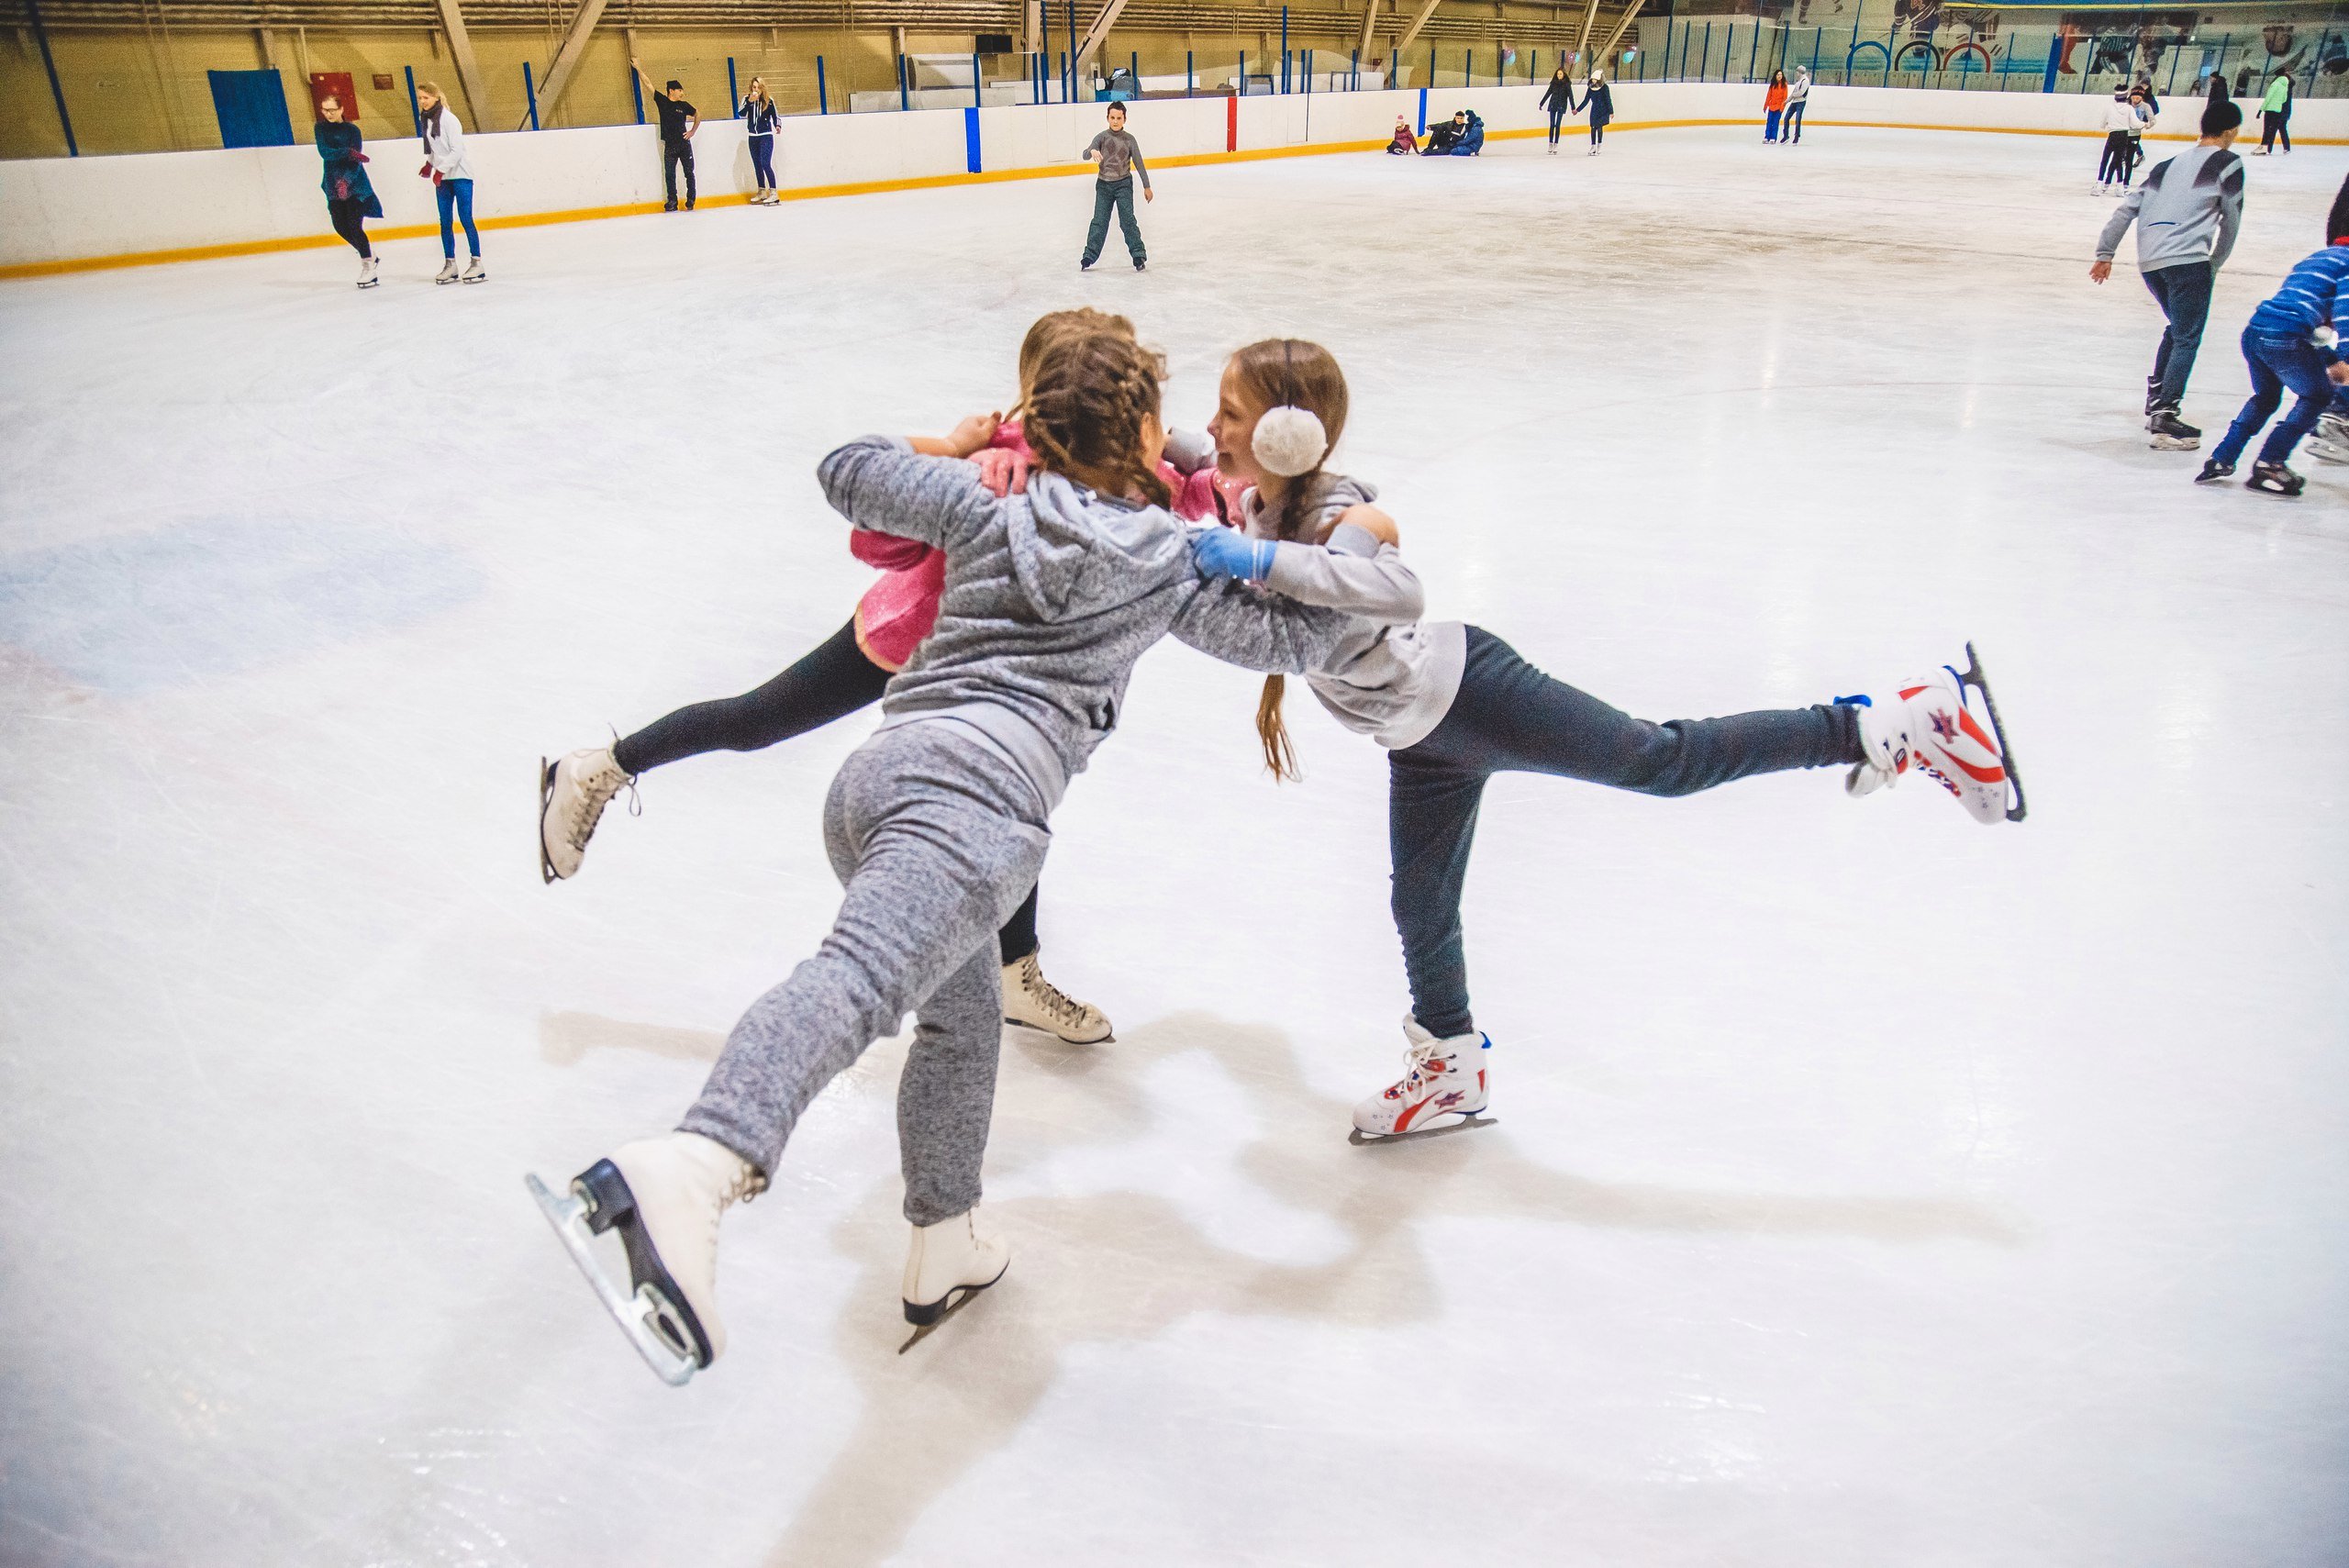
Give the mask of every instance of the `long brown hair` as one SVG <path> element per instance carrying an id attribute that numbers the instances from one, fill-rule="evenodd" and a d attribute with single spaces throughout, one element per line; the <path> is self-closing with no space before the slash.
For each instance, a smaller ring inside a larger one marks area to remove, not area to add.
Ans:
<path id="1" fill-rule="evenodd" d="M 1265 475 L 1266 485 L 1280 483 L 1278 495 L 1260 495 L 1273 519 L 1275 539 L 1297 539 L 1325 484 L 1323 464 L 1341 436 L 1349 411 L 1349 393 L 1341 372 L 1328 350 L 1307 340 L 1284 339 L 1259 341 L 1238 350 L 1230 362 L 1240 388 L 1259 415 L 1283 405 L 1304 409 L 1320 419 L 1327 439 L 1322 459 L 1305 473 L 1284 479 Z M 1258 705 L 1256 726 L 1266 765 L 1276 780 L 1302 778 L 1282 714 L 1286 683 L 1283 674 L 1266 676 Z"/>
<path id="2" fill-rule="evenodd" d="M 1049 347 L 1065 336 L 1104 332 L 1135 339 L 1135 330 L 1130 318 L 1089 307 L 1077 307 L 1052 312 L 1039 317 L 1025 334 L 1018 354 L 1019 404 L 1013 414 L 1023 418 L 1038 370 Z"/>
<path id="3" fill-rule="evenodd" d="M 1137 492 L 1161 506 L 1172 504 L 1171 492 L 1142 453 L 1142 423 L 1160 415 L 1164 361 L 1125 331 L 1069 329 L 1046 336 L 1026 401 L 1023 435 L 1044 466 L 1069 478 L 1105 479 L 1123 492 Z"/>

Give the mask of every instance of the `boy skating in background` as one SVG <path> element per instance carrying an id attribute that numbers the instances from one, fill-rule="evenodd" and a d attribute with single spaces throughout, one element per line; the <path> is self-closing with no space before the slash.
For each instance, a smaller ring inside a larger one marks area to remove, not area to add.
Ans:
<path id="1" fill-rule="evenodd" d="M 1133 208 L 1133 178 L 1139 174 L 1145 201 L 1155 201 L 1147 170 L 1136 139 L 1125 130 L 1126 112 L 1123 105 L 1112 103 L 1107 111 L 1108 127 L 1084 150 L 1085 159 L 1099 161 L 1093 216 L 1080 270 L 1089 270 L 1099 258 L 1107 235 L 1110 213 L 1114 206 L 1135 271 L 1146 270 L 1146 253 Z"/>
<path id="2" fill-rule="evenodd" d="M 2196 146 L 2154 166 L 2142 185 L 2129 193 L 2102 230 L 2089 277 L 2099 285 L 2109 278 L 2117 247 L 2132 223 L 2137 227 L 2138 264 L 2146 285 L 2164 310 L 2167 322 L 2147 384 L 2145 410 L 2153 447 L 2161 450 L 2195 450 L 2201 432 L 2179 418 L 2181 402 L 2206 321 L 2215 276 L 2232 250 L 2242 220 L 2245 175 L 2243 160 L 2230 150 L 2242 123 L 2242 113 L 2217 83 L 2201 117 L 2201 137 Z"/>
<path id="3" fill-rule="evenodd" d="M 662 150 L 666 212 L 678 209 L 677 172 L 682 164 L 685 179 L 685 209 L 694 210 L 696 196 L 695 165 L 690 141 L 699 124 L 696 107 L 685 99 L 681 83 L 672 78 L 655 96 Z M 630 65 L 648 89 L 653 84 L 632 56 Z"/>
<path id="4" fill-rule="evenodd" d="M 2246 486 L 2288 497 L 2301 494 L 2305 479 L 2287 465 L 2293 450 L 2349 383 L 2349 362 L 2341 347 L 2349 331 L 2349 181 L 2345 181 L 2327 217 L 2325 247 L 2297 264 L 2277 292 L 2253 313 L 2241 341 L 2251 376 L 2254 392 L 2197 477 L 2199 484 L 2232 476 L 2243 450 L 2277 411 L 2288 388 L 2299 396 L 2293 411 L 2276 427 L 2261 448 Z"/>

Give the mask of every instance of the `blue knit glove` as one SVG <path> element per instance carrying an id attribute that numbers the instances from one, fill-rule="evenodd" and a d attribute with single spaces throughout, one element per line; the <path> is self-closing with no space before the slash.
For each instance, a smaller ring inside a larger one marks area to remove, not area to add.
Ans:
<path id="1" fill-rule="evenodd" d="M 1260 581 L 1268 573 L 1275 556 L 1275 541 L 1250 539 L 1233 528 L 1210 527 L 1195 533 L 1191 546 L 1196 567 L 1207 577 L 1226 577 L 1247 581 Z"/>

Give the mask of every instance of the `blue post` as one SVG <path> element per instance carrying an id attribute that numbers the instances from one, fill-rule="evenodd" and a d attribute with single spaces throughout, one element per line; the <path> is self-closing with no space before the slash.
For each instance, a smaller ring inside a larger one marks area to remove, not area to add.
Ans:
<path id="1" fill-rule="evenodd" d="M 972 57 L 974 78 L 974 108 L 983 106 L 983 100 L 980 57 L 975 50 Z M 975 143 L 974 143 L 974 157 L 975 157 Z"/>
<path id="2" fill-rule="evenodd" d="M 1753 69 L 1758 50 L 1758 39 L 1761 28 L 1757 19 L 1753 26 L 1749 40 L 1749 58 L 1748 66 L 1744 75 L 1744 81 L 1749 83 L 1754 80 Z"/>
<path id="3" fill-rule="evenodd" d="M 1193 96 L 1195 82 L 1195 67 L 1193 51 L 1186 50 L 1186 98 Z"/>
<path id="4" fill-rule="evenodd" d="M 1082 39 L 1076 30 L 1074 0 L 1067 0 L 1064 15 L 1066 37 L 1070 47 L 1063 53 L 1064 83 L 1063 102 L 1075 102 L 1076 73 L 1080 63 L 1075 51 Z"/>
<path id="5" fill-rule="evenodd" d="M 2043 81 L 2043 93 L 2054 93 L 2060 57 L 2061 36 L 2059 32 L 2051 36 Z"/>
<path id="6" fill-rule="evenodd" d="M 1464 88 L 1473 85 L 1473 45 L 1464 50 Z"/>
<path id="7" fill-rule="evenodd" d="M 420 106 L 417 94 L 413 67 L 404 67 L 415 128 L 415 133 L 420 140 L 422 135 Z M 640 108 L 640 123 L 641 123 L 641 113 Z"/>
<path id="8" fill-rule="evenodd" d="M 1049 0 L 1040 6 L 1041 28 L 1038 55 L 1031 72 L 1041 92 L 1035 101 L 1040 104 L 1050 102 L 1050 88 L 1046 79 L 1050 70 L 1052 56 L 1049 40 L 1050 15 Z"/>
<path id="9" fill-rule="evenodd" d="M 909 110 L 909 91 L 907 78 L 907 59 L 901 52 L 896 58 L 897 79 L 900 89 L 901 111 Z"/>
<path id="10" fill-rule="evenodd" d="M 1242 96 L 1246 95 L 1247 86 L 1247 75 L 1245 68 L 1245 52 L 1242 49 L 1239 53 L 1238 85 L 1237 95 Z"/>
<path id="11" fill-rule="evenodd" d="M 1063 103 L 1074 102 L 1074 70 L 1067 50 L 1063 50 L 1060 58 L 1059 70 Z"/>
<path id="12" fill-rule="evenodd" d="M 966 161 L 967 172 L 976 174 L 982 172 L 982 163 L 979 109 L 976 106 L 964 108 L 963 115 L 966 141 Z"/>
<path id="13" fill-rule="evenodd" d="M 1710 19 L 1705 22 L 1705 30 L 1703 38 L 1698 81 L 1704 81 L 1709 70 L 1709 49 Z"/>
<path id="14" fill-rule="evenodd" d="M 522 67 L 525 82 L 526 95 L 531 128 L 536 132 L 540 128 L 531 69 L 529 61 L 525 61 Z"/>
<path id="15" fill-rule="evenodd" d="M 1418 91 L 1418 134 L 1423 137 L 1426 133 L 1427 117 L 1428 87 L 1423 87 Z"/>
<path id="16" fill-rule="evenodd" d="M 1810 74 L 1816 82 L 1818 73 L 1820 47 L 1823 40 L 1823 28 L 1815 29 L 1814 41 L 1814 51 L 1810 68 Z"/>
<path id="17" fill-rule="evenodd" d="M 1291 90 L 1290 76 L 1290 63 L 1288 39 L 1288 7 L 1285 4 L 1282 7 L 1281 32 L 1281 47 L 1283 62 L 1282 91 L 1285 95 Z"/>
<path id="18" fill-rule="evenodd" d="M 2184 51 L 2182 45 L 2173 45 L 2171 51 L 2172 67 L 2164 88 L 2165 94 L 2175 94 L 2175 81 L 2179 61 Z M 2326 40 L 2321 38 L 2317 58 L 2321 59 Z"/>
<path id="19" fill-rule="evenodd" d="M 819 101 L 819 115 L 829 115 L 828 94 L 823 57 L 819 54 L 816 58 Z M 639 114 L 639 124 L 642 123 L 641 106 L 640 102 Z"/>
<path id="20" fill-rule="evenodd" d="M 72 127 L 65 99 L 52 57 L 45 28 L 39 11 L 38 0 L 28 0 L 28 13 L 70 156 L 78 158 L 78 144 Z M 420 113 L 417 125 L 420 136 Z M 412 68 L 408 77 L 413 82 Z"/>
<path id="21" fill-rule="evenodd" d="M 2087 58 L 2079 73 L 2080 80 L 2079 92 L 2084 95 L 2093 71 L 2096 56 L 2097 36 L 2091 36 L 2087 40 L 2088 48 Z"/>
<path id="22" fill-rule="evenodd" d="M 1130 51 L 1130 69 L 1137 99 L 1141 95 L 1141 85 L 1139 70 L 1138 50 Z"/>
<path id="23" fill-rule="evenodd" d="M 1437 51 L 1435 47 L 1431 42 L 1430 51 L 1429 86 L 1432 87 L 1436 78 L 1437 65 Z"/>
<path id="24" fill-rule="evenodd" d="M 735 58 L 729 56 L 727 61 L 729 73 L 729 103 L 732 106 L 729 110 L 729 117 L 740 117 L 739 111 L 741 101 L 738 84 Z"/>
<path id="25" fill-rule="evenodd" d="M 1350 51 L 1350 91 L 1360 91 L 1359 75 L 1359 49 Z M 2320 49 L 2323 46 L 2321 40 Z"/>

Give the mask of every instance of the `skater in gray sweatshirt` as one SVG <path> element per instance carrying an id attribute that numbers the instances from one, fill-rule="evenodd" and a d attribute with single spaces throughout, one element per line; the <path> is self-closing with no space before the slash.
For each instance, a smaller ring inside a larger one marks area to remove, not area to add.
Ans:
<path id="1" fill-rule="evenodd" d="M 856 526 L 930 544 L 946 553 L 946 582 L 935 628 L 885 692 L 881 728 L 842 765 L 824 808 L 825 842 L 846 892 L 832 930 L 815 954 L 746 1011 L 678 1131 L 625 1145 L 555 1195 L 530 1178 L 542 1207 L 623 1329 L 663 1379 L 681 1385 L 724 1351 L 714 1301 L 716 1242 L 723 1210 L 765 1189 L 796 1120 L 818 1092 L 912 1011 L 918 1023 L 899 1087 L 898 1125 L 912 1239 L 902 1293 L 907 1320 L 927 1327 L 1002 1274 L 1009 1253 L 974 1221 L 1002 1030 L 996 929 L 1035 883 L 1050 840 L 1048 817 L 1095 748 L 1115 728 L 1133 663 L 1168 631 L 1212 655 L 1257 671 L 1302 673 L 1323 663 L 1347 631 L 1349 617 L 1202 576 L 1158 475 L 1160 361 L 1126 336 L 1095 331 L 1057 339 L 1034 375 L 1023 428 L 1040 465 L 1024 495 L 996 498 L 964 462 L 915 454 L 904 442 L 871 437 L 834 450 L 818 470 L 829 500 Z M 603 1273 L 590 1238 L 617 1228 L 630 1259 L 626 1284 Z"/>
<path id="2" fill-rule="evenodd" d="M 2100 234 L 2089 277 L 2099 285 L 2109 278 L 2119 245 L 2132 223 L 2137 227 L 2138 264 L 2147 287 L 2162 307 L 2167 322 L 2146 385 L 2145 416 L 2154 449 L 2195 450 L 2201 432 L 2180 418 L 2182 399 L 2207 319 L 2216 273 L 2231 252 L 2243 216 L 2245 177 L 2243 161 L 2231 150 L 2243 117 L 2214 76 L 2211 96 L 2201 117 L 2201 137 L 2194 147 L 2154 166 L 2140 186 L 2124 197 Z"/>
<path id="3" fill-rule="evenodd" d="M 1105 242 L 1111 211 L 1115 209 L 1135 271 L 1145 271 L 1147 257 L 1135 216 L 1133 202 L 1134 178 L 1141 178 L 1144 201 L 1155 201 L 1149 174 L 1137 140 L 1125 129 L 1127 116 L 1123 105 L 1112 103 L 1107 112 L 1108 128 L 1089 143 L 1082 155 L 1088 161 L 1099 161 L 1094 212 L 1081 261 L 1081 270 L 1090 269 L 1098 260 Z"/>

